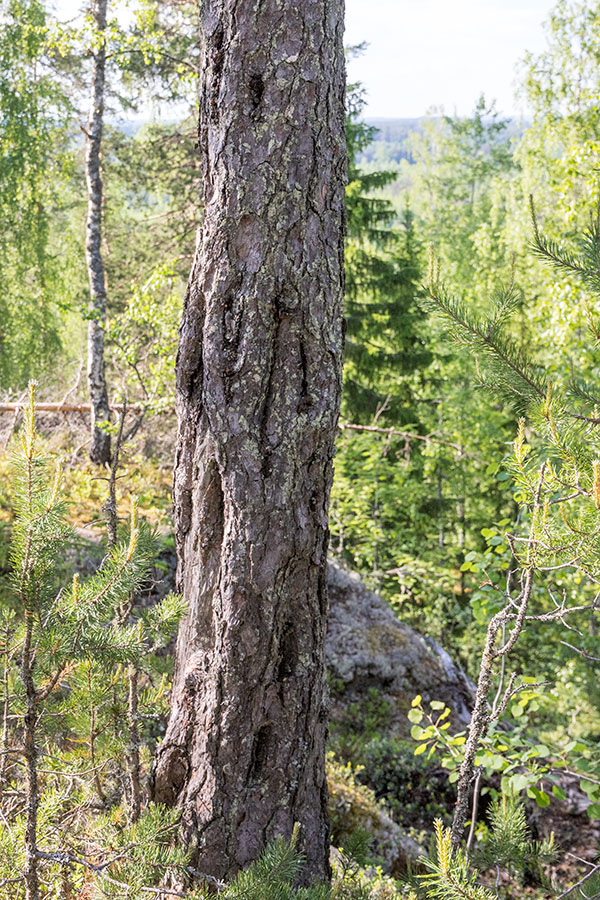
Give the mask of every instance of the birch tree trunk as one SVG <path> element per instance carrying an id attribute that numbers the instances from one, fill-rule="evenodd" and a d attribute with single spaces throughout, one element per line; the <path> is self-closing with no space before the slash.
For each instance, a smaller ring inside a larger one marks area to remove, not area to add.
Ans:
<path id="1" fill-rule="evenodd" d="M 180 630 L 170 720 L 154 766 L 154 799 L 181 807 L 184 836 L 195 848 L 195 862 L 205 873 L 226 877 L 255 858 L 275 835 L 289 836 L 298 820 L 306 856 L 305 879 L 328 876 L 327 792 L 324 768 L 327 715 L 324 698 L 324 644 L 327 610 L 328 507 L 341 387 L 344 189 L 346 172 L 344 116 L 343 0 L 262 0 L 207 0 L 202 4 L 203 56 L 201 71 L 199 143 L 204 172 L 205 216 L 184 308 L 177 365 L 178 441 L 174 482 L 179 585 L 189 608 Z"/>
<path id="2" fill-rule="evenodd" d="M 86 226 L 86 259 L 90 288 L 90 318 L 88 328 L 88 388 L 92 410 L 90 460 L 101 465 L 110 461 L 110 435 L 100 427 L 109 421 L 110 413 L 106 383 L 104 353 L 106 309 L 106 291 L 105 274 L 102 255 L 102 218 L 103 188 L 100 159 L 103 127 L 106 55 L 105 39 L 107 16 L 107 0 L 93 0 L 92 14 L 97 42 L 93 53 L 91 98 L 87 127 L 85 166 L 88 195 L 88 212 Z"/>

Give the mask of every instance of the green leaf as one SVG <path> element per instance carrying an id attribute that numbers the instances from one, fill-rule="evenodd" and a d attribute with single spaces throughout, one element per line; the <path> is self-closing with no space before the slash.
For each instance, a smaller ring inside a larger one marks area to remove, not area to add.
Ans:
<path id="1" fill-rule="evenodd" d="M 550 755 L 550 751 L 548 747 L 544 744 L 536 744 L 533 749 L 535 751 L 536 755 L 542 757 L 546 757 Z"/>
<path id="2" fill-rule="evenodd" d="M 411 708 L 407 714 L 407 718 L 413 723 L 417 724 L 423 719 L 423 714 L 422 710 L 415 708 Z"/>
<path id="3" fill-rule="evenodd" d="M 581 778 L 580 782 L 580 786 L 581 790 L 585 792 L 588 796 L 592 797 L 598 790 L 600 786 L 593 782 Z"/>
<path id="4" fill-rule="evenodd" d="M 419 693 L 412 701 L 411 706 L 414 707 L 418 706 L 421 702 L 422 701 L 422 697 Z"/>
<path id="5" fill-rule="evenodd" d="M 428 746 L 428 744 L 427 743 L 423 743 L 416 747 L 414 751 L 414 755 L 417 756 L 423 754 L 426 750 Z"/>
<path id="6" fill-rule="evenodd" d="M 550 797 L 545 791 L 541 791 L 535 788 L 534 789 L 534 793 L 535 799 L 537 803 L 540 807 L 544 808 L 548 806 L 550 802 Z"/>
<path id="7" fill-rule="evenodd" d="M 430 707 L 434 710 L 441 710 L 445 708 L 445 704 L 443 702 L 439 701 L 431 701 L 430 703 Z"/>
<path id="8" fill-rule="evenodd" d="M 523 774 L 518 774 L 510 777 L 509 782 L 510 786 L 515 793 L 519 793 L 527 787 L 529 783 L 529 777 Z"/>
<path id="9" fill-rule="evenodd" d="M 596 803 L 592 803 L 586 810 L 588 817 L 592 819 L 596 819 L 600 818 L 600 804 Z"/>

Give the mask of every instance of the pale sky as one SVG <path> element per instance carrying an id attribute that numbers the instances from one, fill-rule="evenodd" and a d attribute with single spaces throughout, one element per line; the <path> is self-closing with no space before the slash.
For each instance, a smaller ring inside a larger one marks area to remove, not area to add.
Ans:
<path id="1" fill-rule="evenodd" d="M 364 115 L 378 117 L 414 117 L 422 115 L 433 106 L 443 106 L 447 113 L 469 114 L 479 96 L 483 92 L 488 100 L 496 99 L 499 111 L 507 115 L 520 113 L 514 98 L 515 68 L 527 50 L 537 53 L 545 47 L 544 23 L 556 0 L 410 0 L 346 0 L 346 47 L 367 41 L 368 47 L 360 58 L 350 61 L 348 68 L 349 80 L 363 82 L 369 102 Z M 83 0 L 53 0 L 59 16 L 69 18 L 83 5 Z"/>
<path id="2" fill-rule="evenodd" d="M 366 89 L 368 102 L 364 115 L 379 117 L 414 117 L 422 115 L 432 106 L 444 106 L 446 113 L 466 114 L 471 112 L 479 95 L 483 92 L 488 100 L 496 99 L 499 111 L 508 115 L 520 112 L 514 97 L 515 66 L 527 50 L 538 53 L 545 48 L 545 32 L 542 24 L 555 4 L 553 0 L 410 0 L 346 0 L 346 46 L 366 41 L 369 45 L 361 57 L 349 63 L 348 72 L 350 81 L 361 81 Z"/>

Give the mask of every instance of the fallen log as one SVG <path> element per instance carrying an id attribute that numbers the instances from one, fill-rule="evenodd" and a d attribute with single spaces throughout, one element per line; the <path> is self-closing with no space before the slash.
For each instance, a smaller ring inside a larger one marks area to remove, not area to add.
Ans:
<path id="1" fill-rule="evenodd" d="M 50 412 L 61 413 L 66 412 L 91 413 L 91 404 L 87 403 L 70 404 L 66 403 L 36 402 L 35 406 L 36 412 Z M 22 401 L 24 402 L 0 403 L 0 412 L 18 412 L 23 409 L 28 405 L 28 401 Z M 144 407 L 140 405 L 128 405 L 126 409 L 133 411 L 141 411 Z M 110 404 L 111 411 L 120 411 L 122 408 L 122 404 Z"/>
<path id="2" fill-rule="evenodd" d="M 401 437 L 407 440 L 418 440 L 427 443 L 431 442 L 452 448 L 461 455 L 466 455 L 464 449 L 458 445 L 430 434 L 424 435 L 391 428 L 387 428 L 349 423 L 339 423 L 339 429 L 374 433 L 392 437 Z M 36 402 L 36 411 L 41 412 L 66 413 L 73 412 L 83 414 L 91 412 L 91 405 L 87 403 L 72 404 L 51 402 Z M 5 412 L 17 413 L 28 405 L 26 400 L 21 402 L 0 403 L 0 413 Z M 144 408 L 142 404 L 127 406 L 128 411 L 141 412 Z M 119 404 L 109 404 L 110 411 L 120 411 L 123 406 Z"/>

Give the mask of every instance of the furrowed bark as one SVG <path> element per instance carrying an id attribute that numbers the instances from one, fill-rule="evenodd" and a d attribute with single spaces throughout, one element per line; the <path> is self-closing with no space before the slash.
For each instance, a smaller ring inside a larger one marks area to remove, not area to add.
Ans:
<path id="1" fill-rule="evenodd" d="M 194 847 L 195 865 L 210 876 L 227 877 L 254 859 L 277 834 L 289 837 L 298 820 L 306 856 L 304 880 L 328 876 L 328 830 L 324 762 L 327 719 L 324 698 L 324 641 L 327 610 L 326 565 L 329 493 L 341 388 L 344 190 L 346 170 L 344 119 L 343 0 L 300 0 L 294 5 L 275 0 L 208 0 L 202 5 L 203 55 L 201 74 L 199 144 L 204 170 L 205 216 L 184 308 L 177 365 L 178 440 L 174 483 L 179 585 L 190 610 L 179 634 L 170 721 L 153 772 L 155 800 L 181 806 L 184 838 Z"/>
<path id="2" fill-rule="evenodd" d="M 90 458 L 93 462 L 103 465 L 111 461 L 110 436 L 101 426 L 111 420 L 106 381 L 104 353 L 106 308 L 107 304 L 105 274 L 102 253 L 102 220 L 103 186 L 100 160 L 103 128 L 106 57 L 105 37 L 107 18 L 107 0 L 94 0 L 92 13 L 97 41 L 93 54 L 92 71 L 92 86 L 87 131 L 85 164 L 88 195 L 88 212 L 86 226 L 86 259 L 90 288 L 90 297 L 88 335 L 88 388 L 91 404 L 91 435 Z"/>

